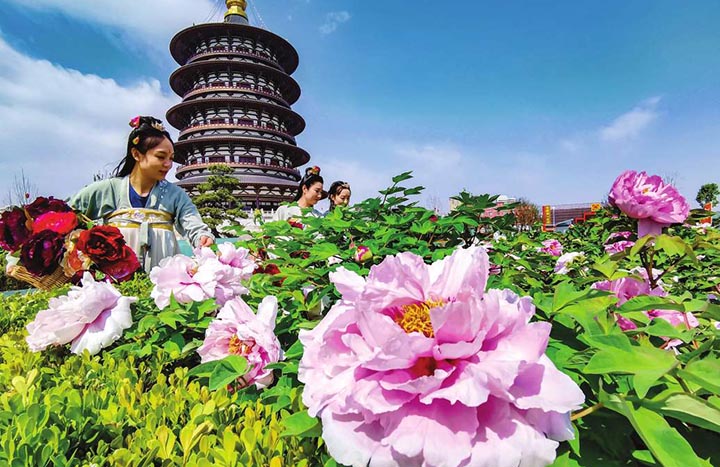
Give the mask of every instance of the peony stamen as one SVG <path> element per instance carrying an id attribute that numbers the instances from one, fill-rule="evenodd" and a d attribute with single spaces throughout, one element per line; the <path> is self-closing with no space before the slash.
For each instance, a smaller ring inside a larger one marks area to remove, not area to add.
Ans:
<path id="1" fill-rule="evenodd" d="M 256 343 L 253 339 L 241 340 L 236 334 L 231 337 L 228 346 L 228 353 L 235 355 L 246 356 L 250 354 Z"/>
<path id="2" fill-rule="evenodd" d="M 419 332 L 423 334 L 427 337 L 434 337 L 434 331 L 430 317 L 430 310 L 443 306 L 449 302 L 445 300 L 425 300 L 427 301 L 401 306 L 394 314 L 393 319 L 406 333 Z"/>

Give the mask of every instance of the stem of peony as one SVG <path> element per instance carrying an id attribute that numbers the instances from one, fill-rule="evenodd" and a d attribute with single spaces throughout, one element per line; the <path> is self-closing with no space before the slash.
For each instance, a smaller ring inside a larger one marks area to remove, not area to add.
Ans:
<path id="1" fill-rule="evenodd" d="M 641 238 L 647 235 L 652 235 L 657 236 L 662 234 L 662 228 L 669 224 L 665 224 L 659 223 L 647 218 L 643 219 L 638 219 L 638 238 Z"/>
<path id="2" fill-rule="evenodd" d="M 572 414 L 570 420 L 573 421 L 580 419 L 595 412 L 600 409 L 604 407 L 603 403 L 601 402 L 600 402 L 592 406 L 574 414 Z"/>
<path id="3" fill-rule="evenodd" d="M 690 389 L 685 382 L 681 377 L 677 375 L 677 371 L 673 370 L 672 375 L 678 382 L 684 391 L 688 394 L 695 394 Z"/>

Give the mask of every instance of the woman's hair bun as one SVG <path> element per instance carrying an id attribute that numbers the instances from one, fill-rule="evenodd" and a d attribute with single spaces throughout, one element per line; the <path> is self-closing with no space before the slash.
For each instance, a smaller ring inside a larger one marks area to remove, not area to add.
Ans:
<path id="1" fill-rule="evenodd" d="M 151 116 L 137 116 L 130 120 L 129 124 L 134 130 L 138 130 L 145 126 L 150 127 L 160 132 L 166 131 L 162 121 L 158 119 Z"/>

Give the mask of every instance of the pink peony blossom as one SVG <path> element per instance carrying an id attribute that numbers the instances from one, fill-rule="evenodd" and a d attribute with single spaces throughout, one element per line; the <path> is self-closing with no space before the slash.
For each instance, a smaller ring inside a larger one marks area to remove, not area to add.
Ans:
<path id="1" fill-rule="evenodd" d="M 221 263 L 230 266 L 234 268 L 241 269 L 243 274 L 248 278 L 253 272 L 256 266 L 255 262 L 251 256 L 249 250 L 245 248 L 237 247 L 230 243 L 222 243 L 218 245 L 218 258 Z"/>
<path id="2" fill-rule="evenodd" d="M 638 219 L 638 237 L 649 235 L 658 235 L 662 233 L 662 228 L 672 224 L 684 222 L 689 213 L 689 205 L 683 196 L 671 185 L 664 183 L 660 176 L 649 176 L 644 172 L 639 172 L 628 170 L 619 175 L 613 184 L 609 196 L 609 201 L 629 217 Z"/>
<path id="3" fill-rule="evenodd" d="M 647 276 L 647 272 L 642 269 L 637 269 L 633 271 L 643 277 L 643 280 L 632 277 L 626 277 L 610 281 L 603 281 L 592 284 L 592 288 L 611 292 L 618 297 L 617 306 L 620 306 L 632 298 L 641 295 L 658 296 L 662 297 L 668 294 L 659 283 L 657 287 L 651 289 Z M 649 310 L 642 313 L 651 319 L 660 318 L 675 326 L 686 323 L 687 329 L 697 327 L 699 323 L 692 313 L 684 313 L 672 310 Z M 623 331 L 637 329 L 637 325 L 629 319 L 624 317 L 618 313 L 615 313 L 616 319 L 619 326 Z"/>
<path id="4" fill-rule="evenodd" d="M 576 258 L 584 256 L 583 253 L 577 252 L 572 252 L 561 255 L 558 259 L 555 266 L 554 271 L 557 274 L 564 275 L 569 272 L 569 266 Z"/>
<path id="5" fill-rule="evenodd" d="M 150 294 L 159 308 L 163 309 L 169 305 L 171 293 L 180 304 L 182 304 L 214 298 L 218 304 L 222 305 L 237 296 L 247 293 L 247 289 L 240 283 L 251 276 L 256 266 L 247 249 L 236 247 L 230 244 L 220 244 L 218 254 L 206 246 L 195 250 L 195 256 L 191 258 L 181 255 L 165 258 L 150 272 L 150 278 L 155 286 Z"/>
<path id="6" fill-rule="evenodd" d="M 254 313 L 242 299 L 238 297 L 227 302 L 220 311 L 215 320 L 208 326 L 205 339 L 202 345 L 198 350 L 202 363 L 221 359 L 231 355 L 240 355 L 246 358 L 251 368 L 242 378 L 244 386 L 255 384 L 257 388 L 265 388 L 273 382 L 273 372 L 264 367 L 268 364 L 277 362 L 283 359 L 283 353 L 279 342 L 274 332 L 277 309 L 277 300 L 273 295 L 264 298 L 258 308 L 258 314 Z"/>
<path id="7" fill-rule="evenodd" d="M 165 258 L 155 267 L 150 272 L 150 279 L 154 286 L 151 295 L 159 309 L 164 309 L 169 305 L 171 294 L 180 303 L 184 304 L 196 301 L 201 301 L 209 299 L 214 288 L 206 288 L 207 284 L 201 283 L 195 276 L 197 272 L 197 264 L 192 258 L 181 255 Z"/>
<path id="8" fill-rule="evenodd" d="M 71 351 L 79 355 L 86 349 L 92 356 L 115 341 L 122 335 L 123 330 L 129 328 L 132 324 L 130 304 L 136 301 L 137 297 L 125 297 L 109 283 L 95 281 L 90 272 L 85 272 L 82 281 L 82 287 L 72 287 L 67 296 L 50 299 L 49 308 L 38 313 L 34 321 L 27 325 L 28 335 L 26 340 L 31 351 L 40 351 L 51 345 L 61 345 L 71 342 Z"/>
<path id="9" fill-rule="evenodd" d="M 531 299 L 506 290 L 485 290 L 488 276 L 488 255 L 479 247 L 457 250 L 449 257 L 427 266 L 417 254 L 405 253 L 385 258 L 381 264 L 372 267 L 366 279 L 342 267 L 330 275 L 342 298 L 313 330 L 299 332 L 304 351 L 297 376 L 305 385 L 303 400 L 311 416 L 322 418 L 324 439 L 331 455 L 341 464 L 356 466 L 543 466 L 553 462 L 558 441 L 574 437 L 568 413 L 582 405 L 585 395 L 570 378 L 559 371 L 545 354 L 551 324 L 544 322 L 529 322 L 535 311 Z"/>
<path id="10" fill-rule="evenodd" d="M 538 248 L 538 251 L 549 254 L 553 256 L 561 256 L 563 251 L 563 246 L 558 240 L 554 239 L 547 239 L 542 242 L 542 247 Z"/>
<path id="11" fill-rule="evenodd" d="M 618 232 L 615 232 L 609 235 L 605 242 L 605 244 L 611 243 L 611 241 L 616 240 L 628 240 L 632 237 L 633 233 L 629 231 L 622 231 Z"/>
<path id="12" fill-rule="evenodd" d="M 613 255 L 624 251 L 625 249 L 630 248 L 636 243 L 630 239 L 634 233 L 627 231 L 622 231 L 620 232 L 616 232 L 609 235 L 604 244 L 604 249 L 609 255 Z"/>
<path id="13" fill-rule="evenodd" d="M 604 245 L 605 252 L 609 254 L 609 255 L 613 255 L 624 251 L 629 248 L 632 248 L 636 242 L 624 240 Z"/>

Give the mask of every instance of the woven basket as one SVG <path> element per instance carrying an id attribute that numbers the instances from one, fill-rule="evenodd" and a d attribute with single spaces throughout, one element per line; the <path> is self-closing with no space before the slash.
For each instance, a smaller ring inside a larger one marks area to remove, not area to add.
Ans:
<path id="1" fill-rule="evenodd" d="M 63 285 L 69 282 L 70 278 L 65 275 L 62 267 L 59 267 L 52 273 L 48 275 L 40 277 L 35 276 L 28 272 L 27 269 L 20 265 L 15 265 L 10 270 L 7 275 L 15 279 L 29 284 L 36 288 L 44 290 L 50 290 Z"/>

